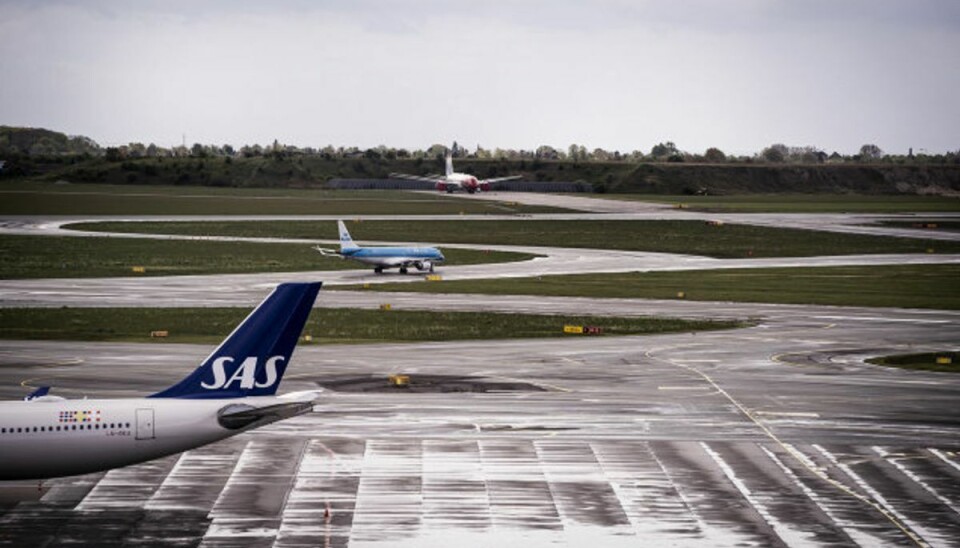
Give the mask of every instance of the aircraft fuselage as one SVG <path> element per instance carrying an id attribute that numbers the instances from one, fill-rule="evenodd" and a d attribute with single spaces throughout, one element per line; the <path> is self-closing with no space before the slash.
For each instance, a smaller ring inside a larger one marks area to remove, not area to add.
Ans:
<path id="1" fill-rule="evenodd" d="M 237 404 L 261 407 L 287 401 L 269 396 L 230 399 L 166 399 L 162 398 L 100 399 L 24 402 L 0 402 L 0 480 L 37 479 L 94 472 L 142 462 L 188 450 L 232 436 L 245 430 L 224 428 L 218 421 L 218 413 L 226 407 Z"/>

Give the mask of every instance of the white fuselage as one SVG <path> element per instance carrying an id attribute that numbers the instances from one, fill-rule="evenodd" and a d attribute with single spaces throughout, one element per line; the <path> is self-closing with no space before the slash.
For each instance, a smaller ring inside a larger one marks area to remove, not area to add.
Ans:
<path id="1" fill-rule="evenodd" d="M 259 396 L 233 399 L 178 399 L 164 398 L 64 400 L 25 402 L 0 402 L 0 480 L 35 479 L 88 473 L 142 462 L 187 450 L 220 440 L 244 431 L 225 428 L 218 423 L 218 412 L 226 406 L 240 404 L 261 407 L 284 401 L 272 396 Z"/>
<path id="2" fill-rule="evenodd" d="M 486 190 L 482 184 L 475 176 L 469 174 L 453 172 L 447 175 L 438 181 L 437 186 L 438 190 L 444 190 L 451 191 L 457 189 L 463 189 L 469 192 L 474 192 L 478 190 Z"/>

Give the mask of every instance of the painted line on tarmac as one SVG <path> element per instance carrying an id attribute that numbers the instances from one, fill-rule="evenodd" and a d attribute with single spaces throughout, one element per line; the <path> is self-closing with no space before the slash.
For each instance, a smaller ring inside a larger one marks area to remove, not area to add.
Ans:
<path id="1" fill-rule="evenodd" d="M 794 447 L 784 442 L 753 412 L 719 385 L 707 374 L 693 367 L 669 359 L 654 357 L 651 350 L 647 350 L 644 355 L 651 360 L 657 360 L 678 367 L 695 374 L 703 379 L 712 386 L 732 404 L 751 422 L 756 426 L 774 443 L 778 445 L 811 473 L 841 491 L 867 505 L 882 515 L 904 534 L 909 540 L 918 546 L 927 547 L 928 543 L 887 507 L 882 499 L 875 499 L 859 493 L 837 480 L 831 477 L 823 470 L 811 464 L 807 458 Z"/>

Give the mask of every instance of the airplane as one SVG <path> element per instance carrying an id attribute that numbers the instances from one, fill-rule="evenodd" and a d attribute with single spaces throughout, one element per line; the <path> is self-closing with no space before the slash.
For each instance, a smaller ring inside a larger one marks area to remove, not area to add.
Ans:
<path id="1" fill-rule="evenodd" d="M 281 283 L 190 375 L 164 390 L 143 398 L 107 399 L 67 399 L 49 394 L 49 387 L 41 387 L 21 401 L 0 402 L 0 480 L 37 480 L 102 471 L 147 461 L 193 449 L 284 419 L 311 411 L 318 390 L 275 395 L 322 283 Z"/>
<path id="2" fill-rule="evenodd" d="M 472 175 L 454 172 L 452 153 L 448 151 L 445 158 L 445 176 L 421 176 L 398 173 L 390 173 L 388 177 L 400 179 L 423 181 L 435 183 L 436 190 L 451 193 L 457 190 L 464 190 L 470 194 L 480 191 L 489 191 L 491 183 L 520 179 L 521 175 L 484 179 L 479 179 Z"/>
<path id="3" fill-rule="evenodd" d="M 419 271 L 428 270 L 433 273 L 435 264 L 445 261 L 443 254 L 436 247 L 360 247 L 355 244 L 342 220 L 337 220 L 340 242 L 340 249 L 336 250 L 324 248 L 318 246 L 314 248 L 324 256 L 336 256 L 342 259 L 351 259 L 365 264 L 374 265 L 374 272 L 381 275 L 385 268 L 399 267 L 400 274 L 406 274 L 409 266 L 415 266 Z"/>

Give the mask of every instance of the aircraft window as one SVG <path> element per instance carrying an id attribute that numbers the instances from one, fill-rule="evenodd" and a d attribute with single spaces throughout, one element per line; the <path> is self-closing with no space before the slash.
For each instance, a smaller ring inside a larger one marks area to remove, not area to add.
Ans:
<path id="1" fill-rule="evenodd" d="M 19 434 L 22 430 L 22 428 L 18 427 L 17 430 L 17 431 Z"/>
<path id="2" fill-rule="evenodd" d="M 61 431 L 61 426 L 57 426 L 56 429 L 56 431 L 59 431 L 57 432 Z"/>
<path id="3" fill-rule="evenodd" d="M 97 423 L 95 426 L 95 429 L 99 429 L 100 427 L 99 423 L 98 425 Z"/>
<path id="4" fill-rule="evenodd" d="M 45 427 L 43 426 L 41 426 L 40 429 L 41 432 L 45 432 Z"/>
<path id="5" fill-rule="evenodd" d="M 77 428 L 77 426 L 76 425 L 72 425 L 72 430 L 76 430 Z"/>
<path id="6" fill-rule="evenodd" d="M 38 428 L 37 427 L 33 427 L 33 432 L 37 432 L 38 430 Z"/>
<path id="7" fill-rule="evenodd" d="M 130 428 L 131 424 L 130 426 L 130 423 L 126 423 L 126 428 Z"/>

